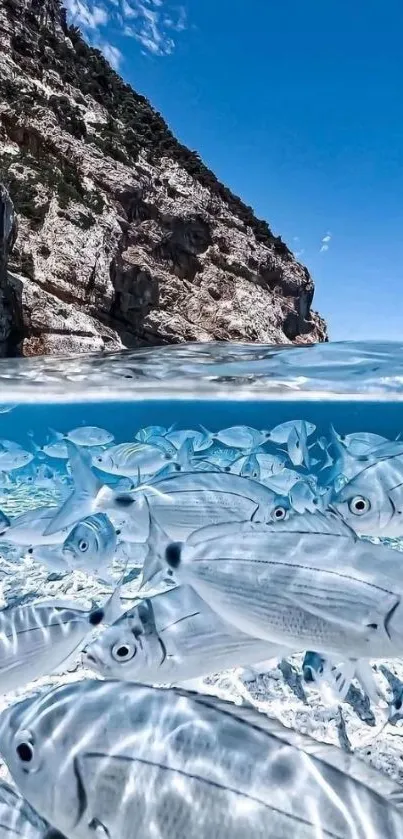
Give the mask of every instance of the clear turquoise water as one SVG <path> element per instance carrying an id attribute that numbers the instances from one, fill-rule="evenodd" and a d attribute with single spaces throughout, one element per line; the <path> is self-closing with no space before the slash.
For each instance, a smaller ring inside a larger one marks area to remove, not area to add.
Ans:
<path id="1" fill-rule="evenodd" d="M 148 532 L 130 542 L 114 524 L 118 537 L 116 551 L 110 562 L 111 580 L 93 569 L 55 571 L 31 551 L 42 547 L 39 536 L 10 541 L 8 528 L 22 512 L 38 510 L 47 505 L 56 511 L 75 487 L 67 459 L 48 457 L 42 446 L 83 426 L 96 426 L 113 434 L 113 441 L 104 447 L 77 447 L 95 477 L 115 489 L 128 470 L 116 468 L 113 473 L 96 468 L 95 454 L 105 454 L 118 444 L 133 444 L 140 430 L 150 426 L 198 431 L 203 426 L 213 437 L 234 426 L 268 431 L 284 423 L 302 422 L 315 428 L 308 434 L 309 461 L 295 462 L 295 450 L 286 439 L 279 443 L 269 439 L 254 452 L 282 456 L 286 470 L 294 470 L 296 482 L 308 483 L 313 477 L 326 516 L 328 492 L 332 494 L 337 453 L 335 434 L 342 448 L 345 435 L 377 434 L 394 444 L 403 433 L 403 347 L 399 344 L 358 344 L 352 343 L 300 348 L 282 348 L 221 345 L 151 349 L 93 358 L 4 360 L 0 362 L 0 512 L 10 520 L 0 533 L 0 580 L 4 601 L 13 606 L 46 594 L 104 602 L 124 568 L 130 573 L 121 593 L 129 604 L 137 593 L 141 562 L 136 544 L 148 543 Z M 342 710 L 336 703 L 334 715 L 317 691 L 312 702 L 304 677 L 302 649 L 299 660 L 277 666 L 251 689 L 250 696 L 274 716 L 319 738 L 349 746 L 354 737 L 364 756 L 397 775 L 402 749 L 392 753 L 386 735 L 379 738 L 373 752 L 366 751 L 364 731 L 376 721 L 361 684 L 351 688 Z M 218 448 L 232 450 L 227 459 L 231 470 L 238 457 L 249 456 L 255 447 L 227 446 L 214 440 L 210 448 L 190 454 L 196 489 L 199 478 L 196 469 L 201 457 L 215 466 L 214 455 Z M 82 665 L 78 662 L 72 675 L 47 673 L 35 682 L 18 686 L 23 695 L 41 687 L 82 678 Z M 380 673 L 396 701 L 403 687 L 403 669 L 390 663 L 376 670 L 377 685 L 381 683 Z M 141 474 L 132 473 L 133 485 L 158 481 L 161 472 L 144 469 Z M 20 447 L 32 456 L 28 465 L 14 468 L 11 455 Z M 225 683 L 226 697 L 243 696 L 244 685 L 238 680 L 236 688 L 230 675 Z M 403 533 L 390 539 L 382 532 L 368 534 L 401 550 Z M 294 509 L 293 492 L 282 492 L 281 505 Z M 169 461 L 185 472 L 179 450 Z M 50 551 L 58 554 L 67 540 L 66 533 Z M 312 667 L 321 665 L 314 651 L 308 651 Z M 49 469 L 48 481 L 37 477 L 43 467 Z M 10 454 L 7 468 L 1 471 L 2 456 Z M 258 482 L 270 488 L 272 479 L 259 477 Z M 378 835 L 369 831 L 344 835 Z M 208 524 L 201 508 L 200 525 Z M 71 529 L 81 522 L 79 510 Z M 157 452 L 162 441 L 153 441 Z M 403 462 L 395 467 L 403 474 Z M 4 705 L 16 697 L 7 695 Z M 176 507 L 175 516 L 181 517 L 181 509 Z"/>

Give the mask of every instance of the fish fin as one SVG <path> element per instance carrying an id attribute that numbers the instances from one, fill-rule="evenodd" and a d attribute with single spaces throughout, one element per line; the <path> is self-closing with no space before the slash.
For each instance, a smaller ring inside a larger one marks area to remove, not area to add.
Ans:
<path id="1" fill-rule="evenodd" d="M 403 455 L 403 441 L 387 441 L 372 449 L 368 455 L 364 457 L 357 457 L 357 460 L 363 460 L 367 461 L 387 459 L 399 455 Z"/>
<path id="2" fill-rule="evenodd" d="M 121 583 L 116 586 L 116 587 L 112 594 L 108 599 L 102 608 L 104 613 L 103 622 L 109 624 L 113 624 L 120 618 L 124 611 L 122 606 L 120 594 L 121 592 Z"/>
<path id="3" fill-rule="evenodd" d="M 213 708 L 222 713 L 223 717 L 227 716 L 238 720 L 246 725 L 265 733 L 270 738 L 276 738 L 336 769 L 389 801 L 397 806 L 403 805 L 403 787 L 389 776 L 365 763 L 354 755 L 332 745 L 317 741 L 306 735 L 285 726 L 278 720 L 268 716 L 265 709 L 260 709 L 243 699 L 242 704 L 236 704 L 212 695 L 188 692 L 185 688 L 175 687 L 170 690 L 179 696 L 190 699 L 198 704 Z"/>
<path id="4" fill-rule="evenodd" d="M 206 428 L 206 427 L 199 423 L 199 427 L 205 436 L 206 439 L 213 440 L 215 437 L 214 433 L 213 433 Z"/>
<path id="5" fill-rule="evenodd" d="M 364 659 L 360 659 L 355 662 L 355 675 L 361 686 L 371 702 L 375 705 L 386 702 L 385 697 L 382 692 L 377 686 L 370 663 Z"/>
<path id="6" fill-rule="evenodd" d="M 69 459 L 74 486 L 74 490 L 63 503 L 43 534 L 49 536 L 69 526 L 73 526 L 92 512 L 93 503 L 102 486 L 102 482 L 95 476 L 90 466 L 87 454 L 78 448 L 70 441 L 66 439 L 66 445 L 69 455 Z"/>
<path id="7" fill-rule="evenodd" d="M 59 609 L 74 610 L 75 612 L 79 612 L 88 613 L 88 608 L 82 606 L 76 601 L 65 598 L 50 597 L 46 598 L 40 598 L 31 602 L 33 606 L 51 607 Z"/>
<path id="8" fill-rule="evenodd" d="M 287 658 L 296 652 L 289 648 L 273 645 L 268 644 L 268 652 L 271 656 L 269 658 L 255 663 L 246 665 L 243 669 L 242 677 L 243 681 L 254 681 L 258 677 L 267 674 L 272 671 L 275 664 L 277 662 Z M 272 645 L 273 649 L 269 649 Z"/>
<path id="9" fill-rule="evenodd" d="M 146 495 L 144 501 L 148 509 L 149 520 L 148 550 L 144 561 L 140 589 L 150 582 L 161 573 L 166 573 L 166 565 L 164 559 L 166 548 L 172 541 L 163 529 L 151 511 L 150 503 Z"/>
<path id="10" fill-rule="evenodd" d="M 7 529 L 11 526 L 11 521 L 7 515 L 0 510 L 0 534 L 3 535 L 4 528 Z"/>
<path id="11" fill-rule="evenodd" d="M 181 466 L 182 470 L 191 471 L 192 467 L 192 459 L 194 455 L 194 446 L 192 438 L 187 438 L 182 444 L 179 449 L 177 453 L 176 460 L 177 464 Z"/>
<path id="12" fill-rule="evenodd" d="M 50 432 L 50 436 L 53 442 L 55 442 L 60 441 L 65 439 L 65 437 L 62 433 L 57 431 L 52 428 L 48 427 L 48 431 Z"/>
<path id="13" fill-rule="evenodd" d="M 328 685 L 335 696 L 339 701 L 344 701 L 346 697 L 352 681 L 355 675 L 355 662 L 351 660 L 346 660 L 336 663 L 331 658 L 325 657 L 323 659 L 322 672 L 313 671 L 314 681 L 322 691 L 324 684 Z"/>
<path id="14" fill-rule="evenodd" d="M 114 623 L 121 617 L 125 610 L 122 603 L 121 594 L 122 587 L 125 583 L 125 576 L 127 571 L 128 559 L 127 559 L 124 565 L 123 571 L 118 581 L 114 590 L 102 608 L 103 612 L 103 622 L 110 624 Z"/>
<path id="15" fill-rule="evenodd" d="M 42 449 L 35 441 L 34 437 L 34 433 L 33 431 L 29 431 L 28 430 L 27 435 L 30 439 L 30 447 L 31 449 L 35 454 L 42 453 Z"/>
<path id="16" fill-rule="evenodd" d="M 59 573 L 71 573 L 71 569 L 68 565 L 65 560 L 59 557 L 55 556 L 51 556 L 48 558 L 36 557 L 34 552 L 33 557 L 39 564 L 44 566 L 50 570 L 48 571 Z"/>

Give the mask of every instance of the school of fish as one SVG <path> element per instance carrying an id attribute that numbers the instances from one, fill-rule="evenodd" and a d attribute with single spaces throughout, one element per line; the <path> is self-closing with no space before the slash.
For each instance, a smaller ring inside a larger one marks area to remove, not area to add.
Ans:
<path id="1" fill-rule="evenodd" d="M 166 839 L 241 839 L 248 832 L 253 839 L 400 838 L 403 828 L 402 787 L 338 750 L 297 734 L 244 703 L 241 707 L 190 691 L 194 681 L 239 666 L 260 673 L 268 663 L 304 653 L 304 678 L 343 702 L 355 678 L 374 705 L 388 704 L 373 676 L 372 661 L 403 658 L 403 578 L 400 553 L 387 540 L 403 537 L 403 443 L 367 431 L 341 435 L 332 427 L 321 434 L 311 421 L 291 420 L 267 429 L 234 426 L 216 431 L 155 426 L 134 430 L 130 440 L 119 441 L 105 428 L 85 425 L 62 432 L 52 430 L 42 445 L 28 432 L 25 442 L 0 438 L 0 567 L 33 562 L 62 577 L 80 572 L 110 588 L 105 599 L 87 606 L 74 599 L 37 596 L 8 604 L 0 611 L 0 693 L 5 695 L 80 661 L 95 676 L 37 693 L 9 706 L 0 714 L 0 753 L 16 786 L 0 781 L 0 838 L 59 839 L 128 839 L 137 835 Z M 134 596 L 127 585 L 137 579 Z"/>

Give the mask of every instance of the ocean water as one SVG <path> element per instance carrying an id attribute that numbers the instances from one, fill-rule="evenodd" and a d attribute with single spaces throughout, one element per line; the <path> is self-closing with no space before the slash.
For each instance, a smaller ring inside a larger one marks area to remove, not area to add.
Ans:
<path id="1" fill-rule="evenodd" d="M 162 559 L 167 544 L 184 544 L 203 528 L 230 524 L 238 542 L 243 542 L 243 524 L 282 526 L 300 516 L 303 533 L 307 522 L 339 519 L 358 541 L 399 553 L 403 545 L 403 517 L 399 488 L 403 481 L 403 344 L 387 343 L 347 343 L 285 348 L 219 344 L 147 349 L 100 357 L 5 360 L 0 362 L 0 589 L 3 608 L 18 608 L 42 598 L 66 598 L 89 609 L 92 604 L 103 605 L 121 582 L 121 610 L 128 610 L 139 596 L 158 597 L 172 586 Z M 287 655 L 260 655 L 257 662 L 241 648 L 213 659 L 212 645 L 197 649 L 203 665 L 199 676 L 193 662 L 186 671 L 186 655 L 171 677 L 150 668 L 152 683 L 186 685 L 237 702 L 246 700 L 291 728 L 346 751 L 355 751 L 363 760 L 400 781 L 403 755 L 399 713 L 403 691 L 403 666 L 398 655 L 371 660 L 371 676 L 386 702 L 378 704 L 354 671 L 344 693 L 334 692 L 335 685 L 320 678 L 324 652 L 302 642 Z M 74 648 L 72 656 L 49 656 L 47 665 L 18 670 L 18 678 L 9 680 L 9 665 L 0 660 L 0 708 L 55 685 L 101 677 L 83 652 L 105 629 L 96 625 Z M 144 564 L 159 555 L 155 572 L 141 589 Z M 329 549 L 329 563 L 340 558 Z M 180 640 L 172 658 L 181 657 Z M 147 681 L 147 670 L 142 670 L 140 681 Z"/>

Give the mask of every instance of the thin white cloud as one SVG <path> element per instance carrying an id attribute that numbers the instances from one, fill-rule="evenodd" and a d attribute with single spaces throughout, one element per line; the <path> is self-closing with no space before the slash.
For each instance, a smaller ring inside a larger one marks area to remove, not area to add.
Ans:
<path id="1" fill-rule="evenodd" d="M 322 238 L 321 242 L 320 253 L 321 253 L 325 252 L 329 250 L 329 245 L 332 238 L 332 234 L 328 231 Z"/>
<path id="2" fill-rule="evenodd" d="M 109 41 L 114 32 L 133 38 L 140 44 L 143 53 L 159 57 L 171 55 L 175 49 L 177 36 L 187 28 L 187 17 L 185 7 L 175 4 L 174 0 L 64 0 L 70 21 L 81 29 L 84 35 L 92 45 L 100 48 L 116 70 L 122 60 L 122 53 Z M 108 25 L 107 42 L 101 30 Z"/>
<path id="3" fill-rule="evenodd" d="M 103 6 L 93 3 L 89 3 L 84 0 L 65 0 L 65 4 L 73 23 L 83 29 L 83 31 L 90 30 L 95 30 L 108 23 L 109 17 L 107 10 Z"/>
<path id="4" fill-rule="evenodd" d="M 117 71 L 119 68 L 121 61 L 123 57 L 119 49 L 112 45 L 108 43 L 101 43 L 99 46 L 105 57 L 112 67 Z"/>
<path id="5" fill-rule="evenodd" d="M 186 29 L 186 13 L 184 7 L 171 7 L 171 4 L 160 0 L 131 0 L 131 4 L 126 0 L 122 0 L 122 13 L 125 18 L 131 20 L 131 24 L 124 29 L 125 34 L 136 39 L 146 51 L 156 56 L 164 56 L 172 54 L 175 48 L 173 33 L 178 33 Z"/>

